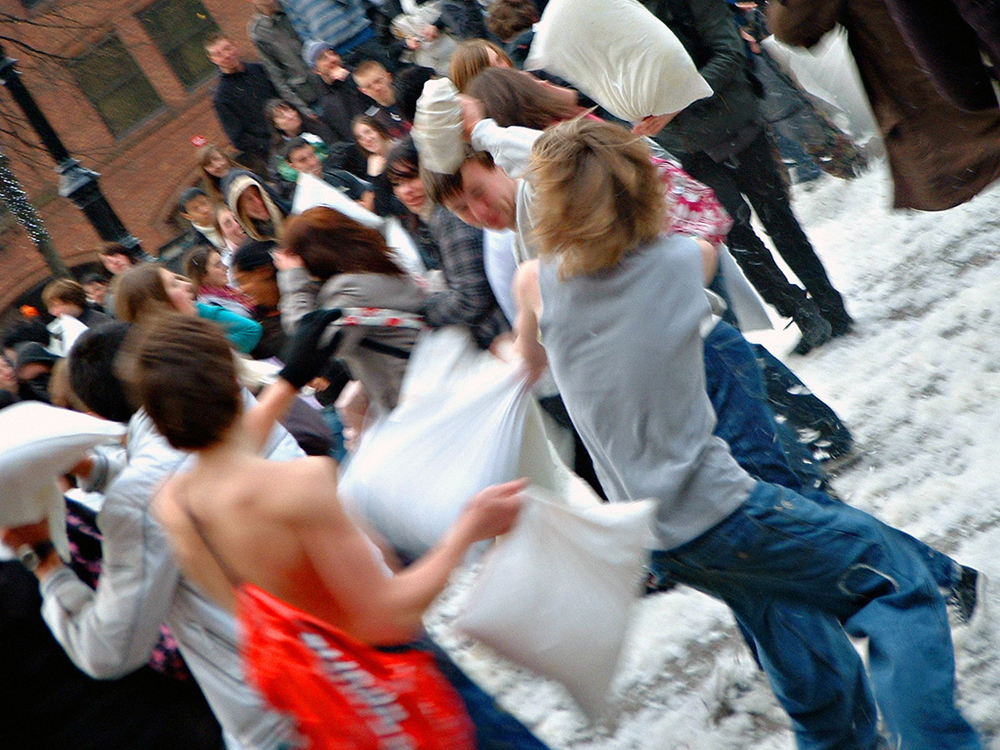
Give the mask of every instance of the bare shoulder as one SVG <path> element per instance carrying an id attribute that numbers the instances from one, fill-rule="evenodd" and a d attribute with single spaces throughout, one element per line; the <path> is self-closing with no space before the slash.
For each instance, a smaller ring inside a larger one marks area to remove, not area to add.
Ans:
<path id="1" fill-rule="evenodd" d="M 266 474 L 259 486 L 266 488 L 266 494 L 261 496 L 261 507 L 287 521 L 318 519 L 328 515 L 331 507 L 340 510 L 337 498 L 337 465 L 332 459 L 324 457 L 308 457 L 285 462 L 264 461 Z"/>
<path id="2" fill-rule="evenodd" d="M 187 475 L 175 475 L 165 482 L 153 498 L 151 505 L 153 515 L 167 530 L 174 529 L 184 524 L 185 515 L 180 499 L 184 494 L 184 488 L 187 482 Z"/>

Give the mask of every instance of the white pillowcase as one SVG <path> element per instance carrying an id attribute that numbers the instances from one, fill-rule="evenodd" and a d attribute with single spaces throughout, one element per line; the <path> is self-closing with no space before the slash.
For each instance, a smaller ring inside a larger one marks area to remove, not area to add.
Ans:
<path id="1" fill-rule="evenodd" d="M 655 507 L 653 500 L 572 508 L 539 488 L 530 487 L 518 523 L 486 560 L 464 610 L 454 625 L 513 661 L 561 683 L 592 722 L 606 716 L 613 681 L 643 575 L 643 565 L 654 542 L 650 529 Z"/>
<path id="2" fill-rule="evenodd" d="M 682 110 L 694 101 L 713 95 L 712 89 L 701 76 L 687 52 L 672 31 L 636 0 L 551 0 L 535 28 L 535 34 L 525 66 L 526 70 L 542 69 L 565 79 L 617 117 L 635 123 L 648 116 L 671 114 Z"/>
<path id="3" fill-rule="evenodd" d="M 124 425 L 30 400 L 0 410 L 0 526 L 16 526 L 40 521 L 49 510 L 40 503 L 49 497 L 48 489 L 56 478 L 70 469 L 94 446 L 121 437 L 125 431 Z"/>

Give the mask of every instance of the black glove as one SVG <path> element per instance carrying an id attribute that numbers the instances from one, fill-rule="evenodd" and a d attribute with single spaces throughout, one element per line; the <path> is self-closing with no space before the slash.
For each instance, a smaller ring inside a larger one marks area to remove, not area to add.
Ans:
<path id="1" fill-rule="evenodd" d="M 339 319 L 342 314 L 340 309 L 313 311 L 302 318 L 294 335 L 286 345 L 285 356 L 285 366 L 278 375 L 297 388 L 302 388 L 321 373 L 339 344 L 342 332 L 338 329 L 328 336 L 324 336 L 330 324 Z"/>

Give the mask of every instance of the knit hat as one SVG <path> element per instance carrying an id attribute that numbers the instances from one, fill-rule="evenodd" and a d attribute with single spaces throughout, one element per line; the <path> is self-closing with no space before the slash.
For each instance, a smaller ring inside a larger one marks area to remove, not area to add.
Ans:
<path id="1" fill-rule="evenodd" d="M 61 358 L 47 349 L 37 342 L 30 341 L 24 342 L 15 346 L 16 359 L 16 368 L 18 371 L 26 365 L 37 363 L 53 364 Z"/>
<path id="2" fill-rule="evenodd" d="M 302 50 L 302 58 L 310 70 L 314 69 L 319 56 L 325 51 L 335 49 L 329 44 L 320 40 L 310 40 L 303 45 Z"/>

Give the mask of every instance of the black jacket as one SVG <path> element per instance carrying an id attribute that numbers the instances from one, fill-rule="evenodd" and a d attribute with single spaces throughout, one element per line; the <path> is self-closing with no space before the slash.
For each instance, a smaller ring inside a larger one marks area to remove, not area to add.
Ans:
<path id="1" fill-rule="evenodd" d="M 233 146 L 239 151 L 267 157 L 270 144 L 270 130 L 264 112 L 266 101 L 279 96 L 263 66 L 255 63 L 245 63 L 242 71 L 229 74 L 220 73 L 213 99 L 213 103 L 219 120 Z"/>

